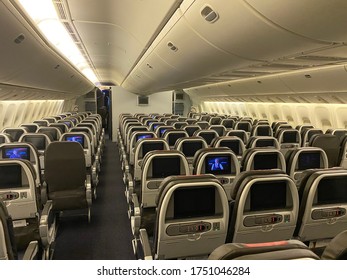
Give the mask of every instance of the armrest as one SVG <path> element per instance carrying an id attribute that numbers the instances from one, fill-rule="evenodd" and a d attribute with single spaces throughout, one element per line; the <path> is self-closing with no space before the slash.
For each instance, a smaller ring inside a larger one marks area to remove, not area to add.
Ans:
<path id="1" fill-rule="evenodd" d="M 95 189 L 97 186 L 99 181 L 97 167 L 96 161 L 95 161 L 91 168 L 92 181 L 92 185 Z"/>
<path id="2" fill-rule="evenodd" d="M 28 246 L 24 254 L 23 259 L 24 260 L 32 260 L 37 259 L 38 253 L 38 241 L 31 241 Z"/>
<path id="3" fill-rule="evenodd" d="M 132 195 L 132 201 L 134 210 L 133 211 L 133 215 L 135 216 L 139 216 L 141 215 L 141 211 L 139 201 L 137 196 L 134 192 Z"/>
<path id="4" fill-rule="evenodd" d="M 86 193 L 86 197 L 87 203 L 89 207 L 92 205 L 93 193 L 92 188 L 91 177 L 92 176 L 88 175 L 87 174 L 85 183 Z M 96 187 L 95 190 L 94 196 L 96 199 Z"/>
<path id="5" fill-rule="evenodd" d="M 135 237 L 138 236 L 140 227 L 141 227 L 141 211 L 137 195 L 134 193 L 132 194 L 132 198 L 133 208 L 131 212 L 131 205 L 129 205 L 130 208 L 129 212 L 131 225 L 132 232 Z M 131 214 L 132 211 L 132 216 Z"/>
<path id="6" fill-rule="evenodd" d="M 41 202 L 43 206 L 46 202 L 47 202 L 48 198 L 47 183 L 44 181 L 43 181 L 41 186 L 40 187 L 40 192 Z"/>
<path id="7" fill-rule="evenodd" d="M 96 153 L 95 156 L 94 164 L 95 164 L 97 171 L 98 172 L 100 172 L 101 168 L 101 157 L 99 153 Z"/>
<path id="8" fill-rule="evenodd" d="M 146 229 L 140 229 L 139 234 L 140 232 L 140 240 L 142 247 L 144 256 L 144 260 L 153 260 L 153 256 L 152 256 L 150 244 L 148 236 Z"/>
<path id="9" fill-rule="evenodd" d="M 130 167 L 129 163 L 127 159 L 125 159 L 124 162 L 124 171 L 125 173 L 129 173 L 130 171 Z"/>
<path id="10" fill-rule="evenodd" d="M 126 190 L 126 194 L 128 203 L 130 203 L 132 196 L 132 195 L 134 191 L 134 185 L 133 178 L 131 173 L 128 173 L 127 176 L 126 183 L 127 181 L 126 187 L 127 185 Z"/>
<path id="11" fill-rule="evenodd" d="M 44 248 L 48 248 L 55 238 L 56 228 L 55 214 L 52 210 L 53 206 L 53 204 L 52 200 L 48 200 L 45 204 L 40 217 L 39 231 L 42 244 Z"/>

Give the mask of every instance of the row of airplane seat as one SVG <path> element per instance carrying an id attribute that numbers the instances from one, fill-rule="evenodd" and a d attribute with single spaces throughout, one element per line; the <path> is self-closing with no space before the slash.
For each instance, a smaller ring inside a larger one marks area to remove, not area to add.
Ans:
<path id="1" fill-rule="evenodd" d="M 314 244 L 322 239 L 330 239 L 347 227 L 345 219 L 347 198 L 346 184 L 347 180 L 347 171 L 342 168 L 330 168 L 329 158 L 323 148 L 298 145 L 288 148 L 286 152 L 280 151 L 277 146 L 270 148 L 255 148 L 251 145 L 244 144 L 243 140 L 235 136 L 214 136 L 211 148 L 202 136 L 189 137 L 186 131 L 172 127 L 161 135 L 160 126 L 154 131 L 143 125 L 141 121 L 149 122 L 159 115 L 129 115 L 120 115 L 120 126 L 118 130 L 118 143 L 126 187 L 125 193 L 129 204 L 129 215 L 134 236 L 133 246 L 137 252 L 140 243 L 146 253 L 151 248 L 149 256 L 155 259 L 184 258 L 188 256 L 209 255 L 212 247 L 217 248 L 213 240 L 225 242 L 269 242 L 294 238 Z M 178 203 L 179 198 L 164 198 L 165 205 L 159 205 L 168 181 L 172 186 L 176 180 L 180 182 L 178 188 L 191 186 L 184 196 L 178 196 L 182 201 Z M 208 200 L 212 192 L 205 197 L 202 186 L 217 181 L 223 192 L 223 198 Z M 224 140 L 234 142 L 238 147 L 243 147 L 243 153 L 239 156 L 230 149 L 231 145 L 224 147 L 216 145 Z M 203 219 L 213 213 L 219 217 L 229 217 L 225 220 L 214 223 Z M 254 143 L 260 140 L 278 140 L 272 136 L 250 137 Z M 189 212 L 177 218 L 172 217 L 175 208 L 179 212 L 185 210 Z M 197 247 L 200 239 L 203 248 L 190 248 L 191 240 Z M 177 245 L 174 249 L 170 244 L 176 244 L 175 238 L 180 240 L 182 247 Z M 300 136 L 299 130 L 287 127 L 283 130 L 293 131 Z M 331 184 L 334 194 L 330 194 L 326 186 Z M 210 210 L 201 209 L 202 205 L 210 205 Z M 163 115 L 167 122 L 174 116 Z M 175 135 L 169 143 L 168 134 Z M 286 124 L 274 124 L 275 128 Z M 218 237 L 212 237 L 214 229 Z M 220 229 L 225 230 L 220 237 Z M 332 227 L 329 218 L 334 220 Z M 226 200 L 227 208 L 222 202 Z M 160 215 L 162 206 L 164 212 Z"/>
<path id="2" fill-rule="evenodd" d="M 235 136 L 241 138 L 246 148 L 259 146 L 260 147 L 270 146 L 280 149 L 284 154 L 291 148 L 303 146 L 315 146 L 323 148 L 327 153 L 329 161 L 329 166 L 337 166 L 341 161 L 343 154 L 340 141 L 343 142 L 343 137 L 347 130 L 330 130 L 326 132 L 329 134 L 322 134 L 321 130 L 314 129 L 307 125 L 301 127 L 297 129 L 288 128 L 280 129 L 276 132 L 276 137 L 260 135 L 249 137 L 249 134 L 243 130 L 230 130 L 223 134 L 224 126 L 212 125 L 211 129 L 202 129 L 197 126 L 188 125 L 179 130 L 172 126 L 155 124 L 161 126 L 154 129 L 154 122 L 148 127 L 143 125 L 138 119 L 129 117 L 123 119 L 124 128 L 120 128 L 120 138 L 124 139 L 124 144 L 128 154 L 133 144 L 130 144 L 132 133 L 138 131 L 147 132 L 155 132 L 152 135 L 143 133 L 143 137 L 160 137 L 165 138 L 169 141 L 170 147 L 173 147 L 176 140 L 181 137 L 188 136 L 202 136 L 206 141 L 208 145 L 213 145 L 213 140 L 221 136 Z M 240 155 L 244 150 L 241 143 L 239 149 L 234 145 L 234 151 Z M 300 129 L 304 132 L 303 138 L 305 143 L 301 143 Z M 278 123 L 281 126 L 274 126 L 279 128 L 285 124 Z M 222 129 L 222 132 L 218 133 L 217 129 Z M 338 135 L 330 134 L 335 132 L 340 134 Z M 194 133 L 189 129 L 194 129 Z M 271 129 L 269 125 L 266 126 Z M 119 151 L 123 154 L 125 152 Z M 214 126 L 216 130 L 213 129 Z"/>
<path id="3" fill-rule="evenodd" d="M 100 116 L 89 113 L 80 113 L 76 114 L 69 113 L 54 117 L 48 117 L 43 120 L 35 121 L 31 124 L 24 124 L 19 128 L 5 128 L 0 136 L 4 136 L 5 141 L 0 146 L 0 202 L 4 205 L 13 222 L 13 235 L 12 246 L 17 248 L 18 254 L 11 253 L 8 245 L 5 253 L 4 245 L 0 249 L 0 257 L 11 259 L 16 256 L 27 258 L 35 253 L 38 259 L 51 259 L 52 257 L 57 227 L 57 217 L 69 212 L 77 211 L 85 214 L 90 222 L 92 201 L 96 198 L 96 187 L 98 183 L 98 174 L 100 167 L 104 138 L 101 123 Z M 22 256 L 21 254 L 24 250 L 28 250 L 28 247 L 35 250 Z M 69 127 L 64 123 L 69 123 Z M 9 240 L 6 236 L 4 240 Z"/>
<path id="4" fill-rule="evenodd" d="M 347 171 L 342 169 L 328 169 L 313 171 L 305 176 L 302 193 L 302 200 L 300 201 L 298 192 L 293 180 L 281 171 L 265 170 L 242 172 L 235 180 L 232 198 L 229 203 L 223 187 L 217 178 L 210 174 L 195 176 L 173 176 L 167 177 L 159 184 L 153 203 L 153 196 L 155 192 L 153 181 L 148 180 L 147 185 L 150 192 L 142 193 L 138 205 L 134 205 L 134 212 L 131 218 L 132 227 L 139 226 L 134 231 L 134 248 L 140 251 L 151 248 L 150 256 L 156 259 L 165 259 L 208 256 L 215 248 L 226 243 L 260 243 L 295 239 L 315 245 L 318 251 L 320 241 L 333 238 L 341 232 L 347 229 L 346 219 L 347 199 L 346 185 L 347 179 Z M 139 250 L 139 245 L 144 247 Z"/>

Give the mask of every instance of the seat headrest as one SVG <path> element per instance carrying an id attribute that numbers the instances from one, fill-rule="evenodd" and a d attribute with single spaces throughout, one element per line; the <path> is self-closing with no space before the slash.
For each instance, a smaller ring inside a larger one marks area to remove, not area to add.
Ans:
<path id="1" fill-rule="evenodd" d="M 264 177 L 272 175 L 286 175 L 286 173 L 284 171 L 280 170 L 252 170 L 250 171 L 244 171 L 238 174 L 235 178 L 233 182 L 233 188 L 232 186 L 233 191 L 231 194 L 231 199 L 235 200 L 239 189 L 241 185 L 246 178 L 257 177 Z"/>

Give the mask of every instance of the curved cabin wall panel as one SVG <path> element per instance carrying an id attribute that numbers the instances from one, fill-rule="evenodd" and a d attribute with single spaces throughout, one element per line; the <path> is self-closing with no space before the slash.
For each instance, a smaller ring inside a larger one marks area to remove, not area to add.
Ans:
<path id="1" fill-rule="evenodd" d="M 280 121 L 281 120 L 285 120 L 291 125 L 294 127 L 299 123 L 298 119 L 297 114 L 293 114 L 293 105 L 291 104 L 289 105 L 285 104 L 281 104 L 281 106 L 278 106 L 281 108 L 282 114 L 282 118 L 276 120 Z"/>
<path id="2" fill-rule="evenodd" d="M 7 127 L 17 127 L 23 123 L 30 123 L 35 120 L 41 119 L 42 117 L 59 114 L 63 112 L 64 101 L 60 100 L 45 100 L 41 101 L 0 101 L 0 130 Z"/>
<path id="3" fill-rule="evenodd" d="M 90 82 L 78 71 L 69 64 L 66 60 L 59 56 L 51 49 L 46 44 L 24 20 L 18 12 L 11 6 L 6 7 L 3 2 L 0 2 L 0 26 L 3 26 L 0 30 L 1 41 L 0 48 L 0 84 L 9 85 L 20 87 L 25 91 L 26 88 L 42 89 L 46 91 L 50 91 L 73 94 L 84 94 L 94 88 L 94 85 Z M 23 38 L 17 42 L 14 41 L 19 38 Z"/>
<path id="4" fill-rule="evenodd" d="M 207 41 L 219 48 L 231 54 L 237 55 L 249 59 L 266 61 L 297 54 L 306 51 L 317 49 L 329 45 L 325 42 L 320 42 L 299 36 L 280 27 L 258 13 L 242 0 L 223 1 L 203 0 L 196 0 L 183 16 L 192 28 Z M 214 21 L 210 21 L 206 20 L 204 15 L 209 11 L 208 9 L 213 10 L 219 17 Z M 272 6 L 266 1 L 256 1 L 262 3 L 266 6 Z M 283 9 L 282 11 L 293 17 L 294 14 L 288 13 L 288 10 Z M 306 21 L 311 18 L 307 17 Z"/>
<path id="5" fill-rule="evenodd" d="M 336 119 L 336 128 L 347 128 L 347 106 L 339 105 L 338 105 L 334 111 L 334 115 Z"/>
<path id="6" fill-rule="evenodd" d="M 274 0 L 261 1 L 257 0 L 244 0 L 248 3 L 256 10 L 271 21 L 290 31 L 312 39 L 333 42 L 347 42 L 347 35 L 346 31 L 347 21 L 346 13 L 347 9 L 347 1 L 343 0 L 307 0 L 303 1 L 281 0 L 282 1 Z"/>
<path id="7" fill-rule="evenodd" d="M 318 106 L 315 106 L 313 111 L 314 115 L 313 116 L 315 119 L 314 123 L 315 123 L 317 127 L 319 127 L 323 129 L 323 131 L 327 130 L 327 129 L 332 127 L 332 123 L 337 123 L 335 122 L 334 121 L 334 116 L 333 118 L 334 113 L 331 109 L 331 107 L 327 107 L 316 105 Z"/>

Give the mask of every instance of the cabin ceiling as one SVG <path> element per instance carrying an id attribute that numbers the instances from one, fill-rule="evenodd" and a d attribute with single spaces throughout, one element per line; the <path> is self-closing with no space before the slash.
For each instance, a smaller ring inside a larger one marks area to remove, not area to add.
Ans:
<path id="1" fill-rule="evenodd" d="M 194 99 L 200 101 L 226 100 L 230 97 L 277 95 L 309 93 L 323 94 L 329 91 L 340 93 L 347 93 L 347 45 L 347 18 L 345 14 L 347 7 L 347 0 L 304 0 L 300 1 L 284 0 L 269 0 L 265 1 L 249 0 L 218 1 L 213 0 L 53 0 L 66 27 L 87 57 L 102 85 L 119 85 L 132 92 L 139 94 L 149 94 L 160 91 L 183 89 Z M 11 6 L 18 0 L 1 0 L 1 23 L 0 34 L 13 41 L 15 35 L 24 32 L 19 24 L 23 25 L 36 41 L 43 45 L 35 31 L 29 27 L 18 8 Z M 85 80 L 69 84 L 63 88 L 49 79 L 55 74 L 42 70 L 48 81 L 42 89 L 66 93 L 75 92 L 77 83 L 85 84 L 78 93 L 90 91 Z M 38 57 L 39 47 L 31 48 L 21 59 L 26 71 L 31 68 L 24 62 Z M 28 82 L 30 77 L 23 77 L 17 84 L 21 86 L 39 88 L 40 78 L 35 84 Z M 53 54 L 51 50 L 45 50 L 47 61 L 57 59 L 57 54 Z M 17 68 L 8 78 L 11 85 L 16 85 Z M 11 25 L 18 21 L 17 26 L 6 30 L 3 26 Z M 12 16 L 3 17 L 4 12 L 11 12 Z"/>
<path id="2" fill-rule="evenodd" d="M 298 93 L 301 89 L 292 88 L 290 84 L 286 84 L 282 80 L 289 79 L 299 71 L 310 69 L 318 70 L 333 65 L 344 65 L 347 61 L 346 33 L 347 19 L 345 15 L 347 4 L 346 0 L 307 0 L 303 1 L 277 0 L 260 1 L 250 0 L 239 0 L 227 1 L 205 0 L 166 1 L 156 0 L 147 1 L 77 0 L 65 0 L 65 6 L 71 16 L 71 22 L 81 39 L 102 83 L 119 85 L 132 92 L 140 94 L 148 94 L 159 91 L 178 89 L 185 89 L 193 96 L 193 88 L 198 94 L 200 99 L 207 100 L 199 88 L 210 87 L 209 98 L 218 97 L 218 88 L 226 82 L 230 84 L 243 81 L 245 89 L 249 88 L 248 83 L 252 83 L 253 79 L 270 77 L 278 87 L 273 85 L 268 91 L 263 89 L 261 94 L 276 94 L 284 87 L 289 94 Z M 257 89 L 240 92 L 227 91 L 224 96 L 257 93 Z"/>

